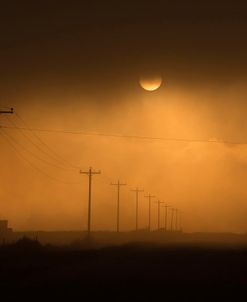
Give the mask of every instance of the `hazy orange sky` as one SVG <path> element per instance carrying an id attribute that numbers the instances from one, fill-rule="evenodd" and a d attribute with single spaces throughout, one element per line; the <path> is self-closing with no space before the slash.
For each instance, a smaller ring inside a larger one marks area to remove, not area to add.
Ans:
<path id="1" fill-rule="evenodd" d="M 37 133 L 45 143 L 74 165 L 86 169 L 91 166 L 102 171 L 102 175 L 94 177 L 92 229 L 115 230 L 116 192 L 109 184 L 119 179 L 128 183 L 127 187 L 122 188 L 120 228 L 127 230 L 135 228 L 135 196 L 130 190 L 137 186 L 154 195 L 184 212 L 184 230 L 189 231 L 219 231 L 246 232 L 247 196 L 245 181 L 247 174 L 247 144 L 234 145 L 221 142 L 247 142 L 246 127 L 246 50 L 246 20 L 242 2 L 236 5 L 199 4 L 193 1 L 175 6 L 176 2 L 165 6 L 164 1 L 157 1 L 157 5 L 145 5 L 139 6 L 128 1 L 117 7 L 111 2 L 82 5 L 81 1 L 74 1 L 69 5 L 64 1 L 52 1 L 36 4 L 25 0 L 20 4 L 16 1 L 14 6 L 6 3 L 2 12 L 1 43 L 0 107 L 14 107 L 19 115 L 33 128 L 69 130 L 143 136 L 218 141 L 209 143 L 151 140 L 43 132 Z M 72 185 L 60 183 L 46 177 L 21 160 L 5 139 L 0 137 L 1 150 L 0 191 L 0 218 L 8 218 L 14 229 L 51 230 L 86 229 L 88 177 L 79 174 L 79 169 L 62 169 L 42 162 L 22 149 L 27 149 L 43 160 L 56 165 L 52 159 L 30 143 L 20 130 L 3 130 L 14 139 L 16 146 L 32 164 L 48 174 L 61 180 L 80 183 Z M 161 74 L 164 82 L 160 89 L 154 92 L 146 92 L 138 85 L 139 77 L 152 70 Z M 147 201 L 140 195 L 140 227 L 147 227 Z M 15 116 L 7 117 L 0 115 L 0 125 L 24 124 Z M 157 226 L 157 205 L 153 204 L 153 228 Z M 28 132 L 23 132 L 30 137 L 40 146 L 40 142 Z"/>

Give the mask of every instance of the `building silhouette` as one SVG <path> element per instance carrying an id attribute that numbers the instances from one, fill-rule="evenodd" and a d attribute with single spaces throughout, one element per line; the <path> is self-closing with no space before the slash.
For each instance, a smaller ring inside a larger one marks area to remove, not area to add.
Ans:
<path id="1" fill-rule="evenodd" d="M 9 228 L 8 225 L 8 220 L 0 220 L 0 238 L 5 238 L 9 236 L 11 233 L 12 235 L 12 228 Z"/>

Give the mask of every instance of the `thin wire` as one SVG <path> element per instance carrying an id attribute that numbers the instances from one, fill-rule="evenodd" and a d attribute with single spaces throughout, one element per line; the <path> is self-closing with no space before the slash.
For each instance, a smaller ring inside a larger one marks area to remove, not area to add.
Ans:
<path id="1" fill-rule="evenodd" d="M 9 138 L 10 139 L 17 145 L 21 147 L 24 151 L 32 155 L 33 157 L 46 164 L 54 167 L 57 168 L 65 170 L 67 170 L 67 169 L 50 162 L 45 159 L 40 157 L 30 150 L 28 149 L 19 142 L 14 138 L 10 135 L 5 132 L 5 133 Z"/>
<path id="2" fill-rule="evenodd" d="M 16 147 L 11 140 L 9 135 L 2 129 L 0 129 L 0 134 L 8 143 L 14 150 L 20 158 L 30 165 L 32 168 L 40 173 L 53 180 L 64 184 L 71 184 L 75 185 L 76 184 L 81 184 L 78 182 L 67 182 L 59 179 L 55 177 L 48 174 L 41 169 L 36 166 L 30 161 L 21 153 L 19 151 Z"/>
<path id="3" fill-rule="evenodd" d="M 48 145 L 36 134 L 32 128 L 30 128 L 20 115 L 15 111 L 15 116 L 23 123 L 25 127 L 29 129 L 29 131 L 31 131 L 34 137 L 44 146 L 54 155 L 52 155 L 44 151 L 41 152 L 44 152 L 51 157 L 51 156 L 56 160 L 63 164 L 65 163 L 71 167 L 72 168 L 77 170 L 81 167 L 76 166 L 72 164 L 67 160 L 65 159 L 60 155 L 56 152 Z M 40 149 L 42 150 L 41 147 Z"/>
<path id="4" fill-rule="evenodd" d="M 121 138 L 135 139 L 142 140 L 151 140 L 170 141 L 181 142 L 202 143 L 209 143 L 220 144 L 241 145 L 247 145 L 247 142 L 239 142 L 227 141 L 219 140 L 221 141 L 215 140 L 196 139 L 178 138 L 171 138 L 159 137 L 143 136 L 131 135 L 113 134 L 94 132 L 81 131 L 59 130 L 48 129 L 34 128 L 31 129 L 23 127 L 11 127 L 3 125 L 4 126 L 0 126 L 0 127 L 8 129 L 13 129 L 29 131 L 45 132 L 56 133 L 75 134 L 75 135 L 96 136 L 108 137 Z"/>
<path id="5" fill-rule="evenodd" d="M 13 140 L 27 152 L 39 160 L 47 164 L 63 170 L 71 170 L 72 168 L 65 167 L 54 163 L 40 157 L 35 154 L 13 138 L 13 137 L 10 138 Z M 50 155 L 38 146 L 40 145 L 38 145 L 29 138 L 23 130 L 20 130 L 23 136 L 34 146 L 40 151 L 45 154 L 49 156 Z M 6 117 L 10 123 L 11 123 L 16 127 L 15 123 L 7 117 Z M 53 158 L 50 159 L 54 160 Z"/>

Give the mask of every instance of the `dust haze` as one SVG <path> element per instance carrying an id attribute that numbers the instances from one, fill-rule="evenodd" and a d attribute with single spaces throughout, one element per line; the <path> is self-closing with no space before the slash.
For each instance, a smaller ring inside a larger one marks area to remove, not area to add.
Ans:
<path id="1" fill-rule="evenodd" d="M 91 166 L 103 173 L 93 177 L 92 230 L 115 230 L 116 218 L 116 188 L 109 184 L 119 180 L 129 185 L 122 188 L 120 206 L 120 230 L 133 230 L 135 226 L 135 197 L 131 189 L 138 187 L 154 195 L 160 200 L 183 211 L 183 230 L 189 232 L 232 232 L 245 233 L 247 226 L 246 183 L 247 144 L 246 108 L 246 65 L 246 6 L 245 1 L 221 3 L 191 1 L 155 1 L 151 4 L 144 1 L 125 1 L 117 4 L 113 1 L 96 2 L 52 0 L 39 2 L 25 1 L 6 1 L 1 9 L 0 46 L 0 107 L 14 107 L 18 115 L 0 116 L 0 126 L 27 128 L 18 117 L 22 118 L 28 126 L 34 129 L 61 130 L 66 132 L 41 131 L 35 132 L 17 129 L 1 128 L 0 144 L 0 219 L 8 219 L 15 230 L 86 230 L 87 224 L 88 178 L 78 172 Z M 138 84 L 140 78 L 150 72 L 162 75 L 163 83 L 160 89 L 151 93 L 144 91 Z M 140 228 L 146 228 L 148 223 L 148 201 L 140 195 Z M 38 135 L 44 143 L 66 161 L 59 162 L 51 158 L 50 151 L 33 135 Z M 157 229 L 157 204 L 152 203 L 152 229 Z"/>
<path id="2" fill-rule="evenodd" d="M 124 93 L 120 92 L 112 96 L 102 94 L 101 104 L 93 95 L 66 93 L 53 94 L 49 91 L 40 96 L 24 94 L 15 97 L 26 99 L 21 104 L 15 101 L 11 104 L 31 128 L 62 130 L 85 131 L 85 134 L 38 132 L 41 139 L 74 166 L 59 167 L 53 166 L 39 160 L 23 150 L 23 146 L 50 163 L 51 159 L 30 144 L 25 135 L 32 135 L 27 131 L 4 129 L 18 144 L 18 150 L 24 155 L 37 167 L 56 179 L 76 184 L 64 184 L 45 176 L 25 163 L 1 136 L 1 217 L 8 217 L 13 227 L 22 230 L 77 230 L 86 229 L 87 217 L 87 198 L 88 180 L 86 176 L 79 174 L 79 168 L 86 170 L 90 166 L 101 170 L 102 174 L 93 178 L 93 203 L 92 226 L 94 230 L 114 230 L 116 215 L 116 191 L 109 183 L 119 180 L 128 183 L 127 187 L 122 188 L 120 226 L 121 230 L 133 230 L 135 225 L 135 196 L 130 190 L 137 186 L 153 194 L 166 203 L 179 208 L 184 212 L 184 231 L 246 232 L 246 189 L 245 181 L 247 174 L 246 165 L 247 161 L 245 144 L 229 144 L 231 143 L 247 143 L 245 119 L 246 105 L 245 99 L 246 93 L 245 78 L 219 88 L 213 83 L 193 87 L 188 83 L 170 83 L 164 76 L 164 83 L 161 89 L 148 94 L 139 87 L 137 78 Z M 144 197 L 140 195 L 140 228 L 146 228 L 148 223 L 148 203 Z M 24 126 L 14 116 L 6 117 L 1 116 L 1 125 L 13 125 Z M 157 228 L 157 204 L 152 204 L 152 229 Z M 98 136 L 97 133 L 105 134 L 150 137 L 155 139 Z M 155 138 L 200 140 L 198 142 L 168 141 Z M 199 142 L 208 139 L 211 142 Z"/>

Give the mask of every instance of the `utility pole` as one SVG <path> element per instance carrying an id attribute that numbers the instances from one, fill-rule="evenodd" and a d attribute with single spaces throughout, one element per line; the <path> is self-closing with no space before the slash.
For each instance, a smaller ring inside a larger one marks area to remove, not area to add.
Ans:
<path id="1" fill-rule="evenodd" d="M 121 186 L 125 186 L 127 184 L 123 183 L 120 183 L 119 179 L 117 183 L 111 183 L 111 185 L 116 186 L 117 186 L 117 233 L 119 233 L 119 221 L 120 213 L 119 215 L 120 209 L 120 188 Z"/>
<path id="2" fill-rule="evenodd" d="M 166 233 L 167 231 L 167 226 L 168 218 L 167 220 L 168 216 L 168 208 L 171 206 L 166 205 L 162 207 L 165 208 L 165 214 L 164 229 Z"/>
<path id="3" fill-rule="evenodd" d="M 137 193 L 136 194 L 136 232 L 138 229 L 138 208 L 139 204 L 138 206 L 139 200 L 139 194 L 140 192 L 144 192 L 144 190 L 140 190 L 137 186 L 137 188 L 130 191 Z"/>
<path id="4" fill-rule="evenodd" d="M 88 171 L 80 171 L 81 174 L 85 174 L 88 175 L 89 179 L 89 187 L 88 204 L 88 228 L 87 232 L 88 230 L 88 235 L 90 235 L 91 229 L 91 199 L 92 183 L 92 176 L 96 174 L 101 174 L 101 171 L 93 171 L 91 167 L 90 167 Z"/>
<path id="5" fill-rule="evenodd" d="M 179 229 L 181 233 L 183 231 L 182 224 L 182 220 L 183 212 L 179 211 Z"/>
<path id="6" fill-rule="evenodd" d="M 178 231 L 178 209 L 175 209 L 175 231 Z"/>
<path id="7" fill-rule="evenodd" d="M 143 197 L 148 198 L 149 202 L 149 222 L 148 227 L 150 233 L 151 230 L 151 202 L 152 198 L 156 197 L 150 194 Z"/>
<path id="8" fill-rule="evenodd" d="M 171 233 L 173 230 L 173 226 L 174 214 L 174 210 L 176 209 L 172 208 L 171 209 Z"/>
<path id="9" fill-rule="evenodd" d="M 158 230 L 160 230 L 160 205 L 164 203 L 165 202 L 162 202 L 158 200 L 156 203 L 158 204 Z"/>
<path id="10" fill-rule="evenodd" d="M 0 110 L 0 114 L 13 114 L 14 113 L 14 109 L 12 108 L 8 109 L 10 110 Z"/>

